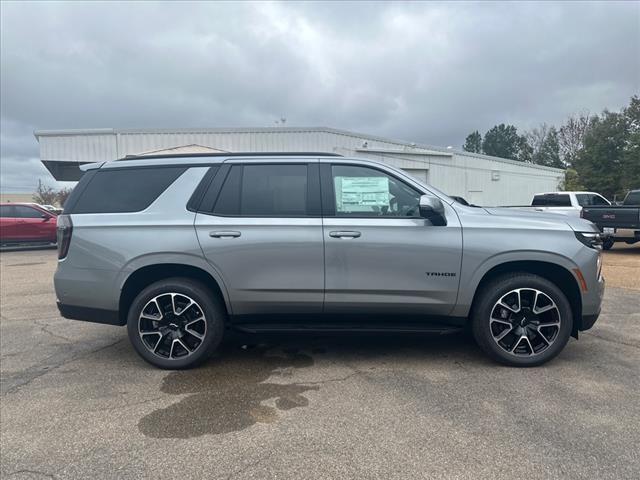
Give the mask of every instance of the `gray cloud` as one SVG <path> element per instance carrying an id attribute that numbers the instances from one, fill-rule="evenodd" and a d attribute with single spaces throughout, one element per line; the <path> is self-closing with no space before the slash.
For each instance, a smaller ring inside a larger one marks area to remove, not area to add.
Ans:
<path id="1" fill-rule="evenodd" d="M 37 183 L 37 177 L 52 179 L 37 160 L 38 150 L 32 131 L 37 128 L 267 126 L 283 114 L 291 125 L 322 125 L 440 145 L 460 145 L 472 129 L 486 130 L 496 123 L 510 122 L 525 130 L 541 122 L 560 123 L 571 112 L 621 108 L 640 88 L 640 3 L 565 3 L 311 3 L 72 3 L 35 3 L 3 3 L 1 56 L 2 188 L 8 190 Z"/>

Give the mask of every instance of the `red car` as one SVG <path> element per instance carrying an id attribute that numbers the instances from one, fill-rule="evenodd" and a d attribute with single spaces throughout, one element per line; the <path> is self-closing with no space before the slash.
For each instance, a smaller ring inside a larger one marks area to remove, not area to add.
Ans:
<path id="1" fill-rule="evenodd" d="M 34 204 L 4 203 L 0 205 L 0 243 L 48 242 L 52 243 L 56 243 L 56 233 L 57 219 L 56 215 Z"/>

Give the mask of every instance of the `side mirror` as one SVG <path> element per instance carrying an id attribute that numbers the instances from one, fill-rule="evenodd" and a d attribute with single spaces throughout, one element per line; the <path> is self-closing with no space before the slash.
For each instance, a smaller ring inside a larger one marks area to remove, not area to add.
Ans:
<path id="1" fill-rule="evenodd" d="M 444 206 L 441 200 L 431 195 L 421 195 L 419 202 L 419 206 L 420 216 L 430 221 L 433 226 L 446 226 L 447 222 L 446 221 Z"/>
<path id="2" fill-rule="evenodd" d="M 51 217 L 51 215 L 44 213 L 43 214 L 42 212 L 41 217 L 43 220 L 44 221 L 48 221 Z"/>

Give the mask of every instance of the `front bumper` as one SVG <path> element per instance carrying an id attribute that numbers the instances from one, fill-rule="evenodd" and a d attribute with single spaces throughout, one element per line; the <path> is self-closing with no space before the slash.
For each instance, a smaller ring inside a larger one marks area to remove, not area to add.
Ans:
<path id="1" fill-rule="evenodd" d="M 598 318 L 600 313 L 598 313 L 594 315 L 590 315 L 582 316 L 581 328 L 579 329 L 582 331 L 588 330 L 593 327 Z"/>
<path id="2" fill-rule="evenodd" d="M 597 282 L 596 286 L 597 292 L 596 308 L 582 315 L 579 330 L 583 331 L 591 329 L 597 320 L 601 312 L 601 307 L 605 289 L 605 279 L 601 275 Z"/>

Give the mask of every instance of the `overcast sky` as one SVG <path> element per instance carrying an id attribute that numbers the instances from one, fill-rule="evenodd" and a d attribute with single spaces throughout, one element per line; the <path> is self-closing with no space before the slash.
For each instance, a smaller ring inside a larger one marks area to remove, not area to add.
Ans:
<path id="1" fill-rule="evenodd" d="M 640 2 L 455 3 L 191 3 L 3 2 L 1 6 L 1 185 L 3 192 L 32 191 L 40 177 L 54 186 L 54 180 L 38 160 L 38 145 L 33 135 L 34 129 L 273 126 L 274 120 L 284 115 L 288 126 L 326 126 L 443 146 L 461 146 L 470 130 L 484 131 L 498 123 L 514 123 L 520 131 L 544 122 L 559 124 L 570 114 L 582 111 L 620 110 L 640 88 Z"/>

